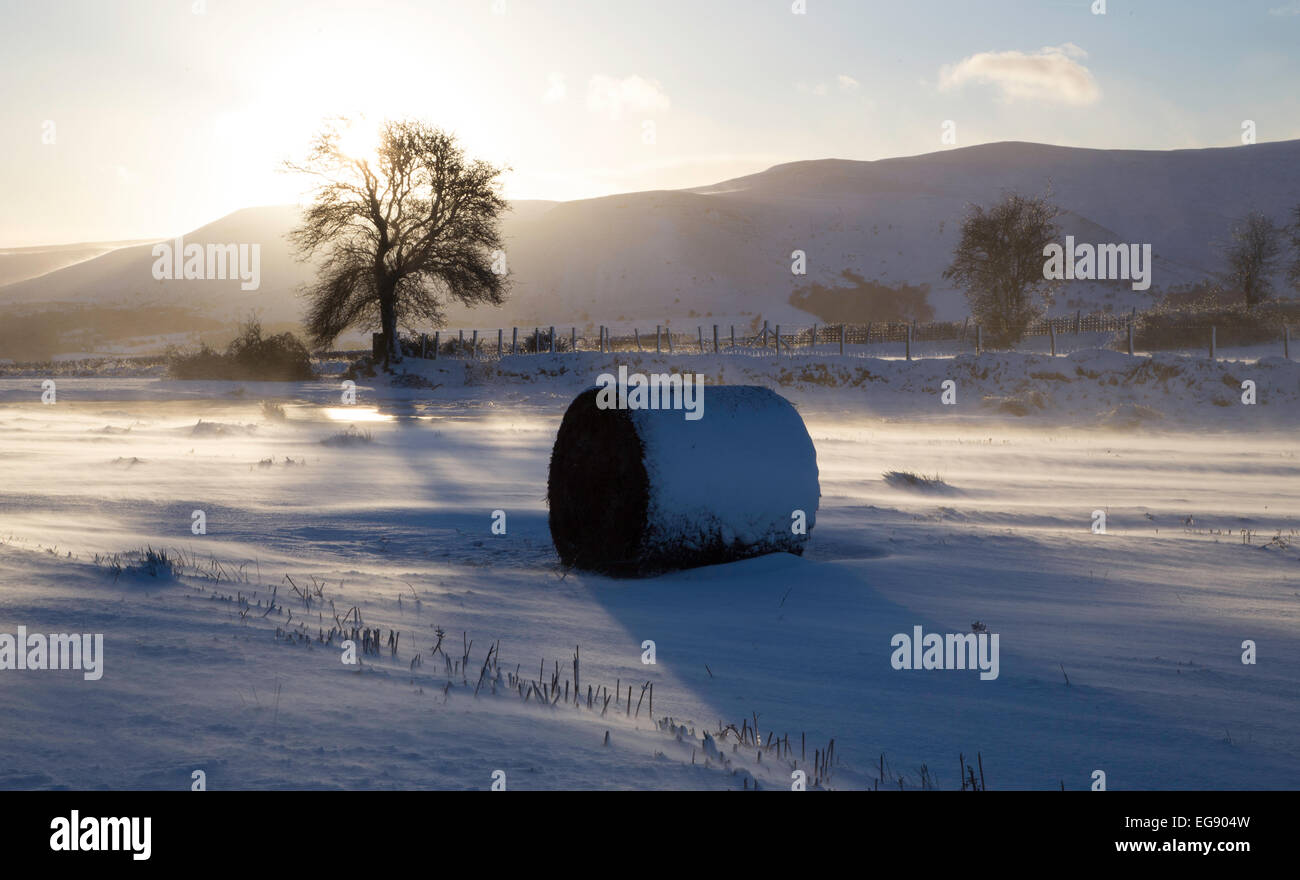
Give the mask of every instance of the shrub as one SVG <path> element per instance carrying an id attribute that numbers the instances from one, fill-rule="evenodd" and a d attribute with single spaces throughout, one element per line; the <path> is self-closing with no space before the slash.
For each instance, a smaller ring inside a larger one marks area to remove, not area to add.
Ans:
<path id="1" fill-rule="evenodd" d="M 399 335 L 398 344 L 403 357 L 432 357 L 435 352 L 435 335 L 430 333 L 428 334 Z M 436 346 L 437 356 L 471 356 L 473 351 L 472 337 L 467 336 L 463 341 L 455 335 L 448 338 L 439 340 Z M 479 338 L 480 351 L 485 347 L 485 339 Z"/>
<path id="2" fill-rule="evenodd" d="M 1300 302 L 1268 302 L 1251 308 L 1242 303 L 1226 306 L 1205 303 L 1179 307 L 1162 307 L 1140 314 L 1134 328 L 1134 346 L 1147 350 L 1200 349 L 1208 347 L 1211 326 L 1216 328 L 1217 345 L 1250 345 L 1277 341 L 1282 336 L 1284 324 L 1300 323 Z"/>
<path id="3" fill-rule="evenodd" d="M 448 334 L 448 338 L 441 340 L 436 348 L 439 357 L 476 357 L 472 335 L 466 334 L 463 340 L 458 335 Z M 521 335 L 517 341 L 520 353 L 550 352 L 551 334 L 549 328 L 542 328 L 532 333 Z M 421 339 L 418 335 L 398 338 L 404 356 L 420 357 L 422 349 Z M 479 335 L 477 356 L 482 357 L 490 355 L 495 356 L 497 341 L 493 332 Z M 569 334 L 556 329 L 556 352 L 567 352 L 572 350 Z M 428 357 L 433 355 L 434 337 L 429 333 L 427 344 Z M 511 339 L 508 334 L 503 340 L 503 352 L 509 354 Z"/>
<path id="4" fill-rule="evenodd" d="M 462 357 L 469 357 L 474 354 L 471 336 L 463 341 L 457 337 L 452 337 L 440 343 L 438 350 L 439 356 Z M 418 355 L 418 344 L 414 353 Z M 431 339 L 429 349 L 433 348 Z"/>
<path id="5" fill-rule="evenodd" d="M 108 556 L 95 556 L 95 563 L 106 566 L 116 581 L 124 575 L 131 579 L 138 579 L 146 577 L 162 580 L 170 580 L 178 574 L 178 563 L 164 550 L 155 551 L 151 546 L 142 550 Z"/>
<path id="6" fill-rule="evenodd" d="M 191 380 L 204 379 L 258 381 L 296 381 L 314 378 L 310 355 L 304 343 L 293 334 L 288 332 L 268 337 L 263 336 L 260 321 L 255 316 L 241 325 L 239 335 L 229 343 L 224 353 L 219 353 L 203 343 L 197 351 L 168 350 L 168 372 L 172 378 Z"/>
<path id="7" fill-rule="evenodd" d="M 520 338 L 520 352 L 527 353 L 534 353 L 538 352 L 549 353 L 551 344 L 551 331 L 545 327 Z M 567 352 L 571 350 L 571 343 L 569 337 L 556 330 L 555 348 L 556 352 Z"/>
<path id="8" fill-rule="evenodd" d="M 946 484 L 937 473 L 933 477 L 906 471 L 891 470 L 882 474 L 884 481 L 893 488 L 926 492 L 949 493 L 953 488 Z"/>
<path id="9" fill-rule="evenodd" d="M 374 438 L 369 430 L 359 430 L 353 425 L 349 425 L 348 428 L 320 441 L 322 445 L 334 447 L 347 447 L 370 443 Z"/>

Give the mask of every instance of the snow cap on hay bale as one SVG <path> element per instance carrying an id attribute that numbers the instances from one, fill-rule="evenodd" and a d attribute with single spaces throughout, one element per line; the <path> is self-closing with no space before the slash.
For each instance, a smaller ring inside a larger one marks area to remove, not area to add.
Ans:
<path id="1" fill-rule="evenodd" d="M 775 552 L 802 553 L 820 498 L 816 451 L 799 414 L 786 399 L 764 387 L 705 385 L 703 418 L 688 421 L 680 409 L 599 409 L 596 387 L 580 393 L 565 412 L 552 453 L 548 481 L 549 523 L 554 543 L 564 565 L 619 576 L 641 576 L 674 569 L 719 563 Z M 802 510 L 806 517 L 806 534 L 793 534 L 793 511 Z"/>

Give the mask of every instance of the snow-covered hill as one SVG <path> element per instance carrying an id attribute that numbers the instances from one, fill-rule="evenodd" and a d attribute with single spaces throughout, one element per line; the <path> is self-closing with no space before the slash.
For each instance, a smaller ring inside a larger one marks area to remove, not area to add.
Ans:
<path id="1" fill-rule="evenodd" d="M 1231 220 L 1255 209 L 1284 222 L 1300 199 L 1300 140 L 1237 147 L 1173 151 L 1093 150 L 1024 143 L 997 143 L 882 161 L 819 160 L 779 165 L 765 172 L 691 190 L 638 192 L 569 202 L 519 202 L 503 223 L 514 286 L 510 301 L 500 308 L 450 309 L 451 326 L 488 328 L 532 324 L 688 323 L 696 315 L 734 319 L 758 315 L 791 325 L 820 320 L 789 301 L 815 284 L 829 291 L 927 284 L 938 319 L 965 316 L 965 302 L 941 277 L 957 239 L 960 219 L 968 203 L 989 203 L 1005 191 L 1047 194 L 1067 211 L 1062 227 L 1083 243 L 1151 243 L 1155 262 L 1151 291 L 1135 292 L 1127 282 L 1077 282 L 1058 300 L 1058 310 L 1127 309 L 1175 286 L 1193 283 L 1222 268 L 1218 245 L 1227 239 Z M 185 235 L 185 242 L 261 244 L 261 287 L 244 292 L 237 281 L 156 281 L 149 245 L 126 248 L 36 278 L 0 287 L 0 305 L 68 303 L 183 305 L 225 320 L 258 308 L 269 322 L 297 320 L 303 307 L 295 292 L 314 270 L 292 258 L 283 234 L 297 221 L 297 208 L 247 208 Z M 795 249 L 807 253 L 807 275 L 790 272 Z"/>
<path id="2" fill-rule="evenodd" d="M 0 286 L 35 278 L 99 256 L 114 250 L 143 242 L 85 242 L 71 244 L 0 249 Z"/>

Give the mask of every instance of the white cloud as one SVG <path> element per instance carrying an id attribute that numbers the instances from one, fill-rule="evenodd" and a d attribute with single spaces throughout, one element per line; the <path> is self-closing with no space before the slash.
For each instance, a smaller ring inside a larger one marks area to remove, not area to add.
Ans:
<path id="1" fill-rule="evenodd" d="M 600 74 L 592 76 L 588 84 L 587 107 L 590 111 L 604 115 L 611 119 L 619 119 L 626 113 L 646 114 L 670 109 L 671 102 L 658 82 L 633 75 L 620 79 Z"/>
<path id="2" fill-rule="evenodd" d="M 549 104 L 560 103 L 567 99 L 567 87 L 564 75 L 560 73 L 552 72 L 547 76 L 547 89 L 543 96 L 543 102 Z"/>
<path id="3" fill-rule="evenodd" d="M 827 96 L 835 85 L 843 92 L 851 92 L 857 90 L 861 84 L 854 78 L 847 74 L 838 74 L 835 78 L 834 86 L 826 81 L 821 81 L 811 85 L 804 82 L 795 83 L 795 88 L 801 92 L 808 92 L 817 96 Z"/>
<path id="4" fill-rule="evenodd" d="M 1099 100 L 1101 93 L 1092 74 L 1079 60 L 1088 57 L 1086 52 L 1071 42 L 1059 46 L 1045 47 L 1035 52 L 1010 51 L 977 53 L 955 64 L 942 66 L 939 76 L 939 86 L 943 91 L 958 88 L 968 83 L 991 84 L 1000 88 L 1003 98 L 1009 101 L 1019 99 L 1051 101 L 1075 105 L 1088 105 Z"/>
<path id="5" fill-rule="evenodd" d="M 1269 14 L 1275 16 L 1280 16 L 1284 17 L 1291 16 L 1300 16 L 1300 0 L 1292 0 L 1288 4 L 1270 9 Z"/>

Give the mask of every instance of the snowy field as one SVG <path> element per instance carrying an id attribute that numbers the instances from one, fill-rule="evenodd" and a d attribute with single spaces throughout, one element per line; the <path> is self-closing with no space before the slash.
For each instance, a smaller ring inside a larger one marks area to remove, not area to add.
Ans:
<path id="1" fill-rule="evenodd" d="M 832 789 L 958 787 L 959 759 L 980 763 L 989 789 L 1087 789 L 1100 769 L 1111 789 L 1300 788 L 1300 368 L 1275 356 L 1242 363 L 1084 351 L 1067 358 L 1003 355 L 909 362 L 826 358 L 515 357 L 494 364 L 422 363 L 403 387 L 361 378 L 356 405 L 343 406 L 337 379 L 301 384 L 185 383 L 148 378 L 58 379 L 56 404 L 41 405 L 39 378 L 0 379 L 0 632 L 104 633 L 104 677 L 92 682 L 76 671 L 0 671 L 0 788 L 189 788 L 192 771 L 204 770 L 209 788 L 489 788 L 498 769 L 510 788 L 789 788 L 794 768 Z M 797 404 L 816 446 L 823 498 L 805 556 L 771 556 L 638 581 L 561 571 L 548 534 L 545 489 L 550 448 L 568 400 L 614 364 L 704 372 L 710 382 L 768 384 Z M 976 620 L 1000 637 L 1000 675 L 986 682 L 972 670 L 895 670 L 890 663 L 894 633 L 968 633 Z M 338 639 L 318 641 L 350 613 L 382 633 L 380 652 L 344 665 Z M 551 682 L 570 683 L 578 645 L 582 699 L 551 701 Z M 137 552 L 165 548 L 178 573 L 142 571 Z M 941 484 L 884 479 L 889 470 L 941 478 Z M 1241 404 L 1243 380 L 1256 382 L 1258 404 Z M 493 510 L 507 512 L 507 534 L 492 534 Z M 1257 644 L 1258 663 L 1242 664 L 1243 640 Z M 956 404 L 940 403 L 944 380 L 955 381 Z M 193 511 L 205 511 L 206 535 L 191 533 Z M 813 762 L 835 740 L 828 774 Z M 655 642 L 656 664 L 642 663 L 644 641 Z M 1093 533 L 1096 510 L 1106 513 L 1106 534 Z"/>

